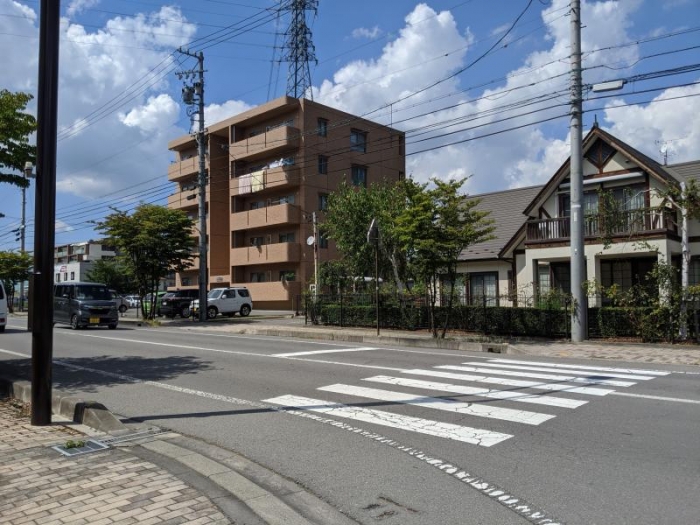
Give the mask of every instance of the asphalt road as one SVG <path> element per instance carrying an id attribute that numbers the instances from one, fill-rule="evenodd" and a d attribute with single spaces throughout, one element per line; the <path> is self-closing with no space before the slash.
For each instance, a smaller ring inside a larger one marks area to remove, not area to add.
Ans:
<path id="1" fill-rule="evenodd" d="M 631 365 L 611 362 L 497 357 L 467 352 L 411 349 L 246 336 L 209 332 L 206 326 L 75 330 L 56 326 L 54 340 L 54 387 L 102 402 L 118 414 L 174 430 L 238 452 L 294 480 L 364 524 L 417 525 L 546 523 L 593 524 L 696 524 L 700 515 L 700 371 L 694 368 Z M 0 367 L 27 368 L 31 337 L 15 318 L 0 339 Z"/>

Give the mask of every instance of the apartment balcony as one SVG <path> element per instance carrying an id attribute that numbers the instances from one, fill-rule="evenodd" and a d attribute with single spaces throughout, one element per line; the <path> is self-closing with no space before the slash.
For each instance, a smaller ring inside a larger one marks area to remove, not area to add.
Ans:
<path id="1" fill-rule="evenodd" d="M 235 285 L 242 285 L 249 289 L 254 305 L 258 305 L 273 302 L 273 303 L 282 302 L 293 302 L 301 293 L 301 282 L 293 281 L 288 282 L 276 281 L 268 282 L 255 282 L 235 283 Z"/>
<path id="2" fill-rule="evenodd" d="M 280 204 L 259 209 L 240 212 L 232 213 L 231 218 L 231 231 L 238 231 L 268 226 L 288 224 L 300 224 L 300 211 L 297 206 L 289 204 Z"/>
<path id="3" fill-rule="evenodd" d="M 236 196 L 257 193 L 269 189 L 278 189 L 287 186 L 298 186 L 300 183 L 300 169 L 291 164 L 287 166 L 281 166 L 238 177 L 231 180 L 231 195 Z"/>
<path id="4" fill-rule="evenodd" d="M 281 126 L 265 132 L 234 143 L 230 145 L 229 151 L 232 157 L 237 160 L 251 160 L 257 157 L 261 157 L 272 156 L 282 152 L 298 148 L 300 143 L 300 132 L 298 128 L 287 126 Z"/>
<path id="5" fill-rule="evenodd" d="M 171 163 L 168 169 L 168 179 L 174 182 L 183 180 L 199 173 L 199 156 L 193 156 L 191 158 Z"/>
<path id="6" fill-rule="evenodd" d="M 278 243 L 238 248 L 231 249 L 231 266 L 241 266 L 277 263 L 299 262 L 301 258 L 301 246 L 296 243 Z"/>
<path id="7" fill-rule="evenodd" d="M 619 238 L 634 238 L 658 235 L 678 234 L 675 212 L 667 209 L 647 208 L 632 210 L 626 210 L 608 215 L 593 215 L 584 217 L 584 235 L 586 240 L 600 239 L 604 237 Z M 559 217 L 554 218 L 527 221 L 526 244 L 537 244 L 553 242 L 570 242 L 570 217 Z"/>

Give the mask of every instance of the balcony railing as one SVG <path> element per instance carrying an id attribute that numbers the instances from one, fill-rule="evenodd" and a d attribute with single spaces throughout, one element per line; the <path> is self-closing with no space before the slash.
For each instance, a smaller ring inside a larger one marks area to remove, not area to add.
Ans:
<path id="1" fill-rule="evenodd" d="M 282 151 L 298 148 L 300 140 L 300 129 L 289 126 L 281 126 L 237 142 L 230 145 L 229 151 L 232 157 L 238 160 L 247 159 L 275 154 Z"/>
<path id="2" fill-rule="evenodd" d="M 266 245 L 235 248 L 231 249 L 231 266 L 244 266 L 258 264 L 280 263 L 293 262 L 299 262 L 301 250 L 299 244 L 295 243 L 275 243 Z"/>
<path id="3" fill-rule="evenodd" d="M 181 179 L 189 177 L 195 174 L 199 173 L 199 156 L 194 156 L 190 158 L 171 163 L 168 169 L 168 179 L 171 181 L 177 181 Z"/>
<path id="4" fill-rule="evenodd" d="M 268 206 L 260 209 L 232 213 L 231 218 L 231 231 L 237 231 L 260 227 L 287 224 L 299 224 L 300 220 L 300 212 L 297 206 L 289 204 L 281 204 Z"/>
<path id="5" fill-rule="evenodd" d="M 235 196 L 249 193 L 253 193 L 272 188 L 279 188 L 289 185 L 299 185 L 300 181 L 299 168 L 292 165 L 288 165 L 262 170 L 232 179 L 231 184 L 231 194 Z"/>
<path id="6" fill-rule="evenodd" d="M 638 236 L 651 233 L 678 233 L 675 214 L 672 210 L 655 208 L 641 208 L 632 210 L 626 210 L 607 215 L 603 214 L 584 216 L 584 237 L 589 238 Z M 559 217 L 555 218 L 527 221 L 527 230 L 526 243 L 538 243 L 550 241 L 568 241 L 570 237 L 570 217 Z"/>

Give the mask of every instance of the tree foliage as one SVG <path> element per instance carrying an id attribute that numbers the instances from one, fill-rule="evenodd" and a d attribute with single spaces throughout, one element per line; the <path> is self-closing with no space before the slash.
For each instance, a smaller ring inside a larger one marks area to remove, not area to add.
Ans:
<path id="1" fill-rule="evenodd" d="M 138 283 L 134 276 L 132 267 L 129 263 L 129 259 L 117 258 L 111 259 L 102 259 L 95 261 L 91 269 L 87 273 L 88 281 L 102 283 L 109 288 L 117 291 L 121 293 L 129 293 L 138 289 Z"/>
<path id="2" fill-rule="evenodd" d="M 20 187 L 28 187 L 28 182 L 24 177 L 13 172 L 22 172 L 27 161 L 35 163 L 36 155 L 36 147 L 29 144 L 29 136 L 36 130 L 37 124 L 36 119 L 32 115 L 25 112 L 27 103 L 33 98 L 30 94 L 20 92 L 14 93 L 4 89 L 0 91 L 0 182 L 10 183 Z"/>
<path id="3" fill-rule="evenodd" d="M 130 215 L 117 209 L 97 225 L 97 229 L 103 232 L 122 254 L 129 266 L 138 286 L 139 295 L 143 297 L 149 292 L 155 297 L 160 280 L 170 273 L 183 271 L 191 265 L 197 240 L 192 236 L 193 222 L 182 210 L 172 210 L 158 205 L 142 204 Z M 151 305 L 149 315 L 152 319 L 155 314 L 155 305 Z M 145 306 L 142 302 L 142 310 L 145 315 Z"/>
<path id="4" fill-rule="evenodd" d="M 0 254 L 0 281 L 2 281 L 8 297 L 8 305 L 12 309 L 15 285 L 29 279 L 33 262 L 32 257 L 25 252 L 18 252 L 2 251 Z"/>

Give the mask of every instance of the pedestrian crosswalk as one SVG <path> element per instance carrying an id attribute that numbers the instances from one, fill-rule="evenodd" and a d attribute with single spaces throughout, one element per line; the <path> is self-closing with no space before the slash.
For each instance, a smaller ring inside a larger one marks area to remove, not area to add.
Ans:
<path id="1" fill-rule="evenodd" d="M 498 420 L 526 425 L 538 426 L 557 417 L 555 409 L 574 410 L 589 403 L 587 396 L 600 397 L 616 391 L 607 387 L 627 388 L 643 381 L 647 381 L 669 374 L 663 371 L 620 368 L 587 366 L 505 359 L 492 359 L 485 361 L 469 361 L 455 365 L 437 365 L 429 369 L 392 369 L 396 376 L 378 375 L 361 379 L 366 382 L 386 386 L 382 388 L 339 383 L 318 387 L 319 392 L 336 395 L 329 400 L 290 395 L 284 395 L 264 400 L 264 402 L 281 406 L 286 410 L 297 410 L 321 413 L 327 416 L 358 421 L 489 447 L 510 439 L 513 435 L 479 427 L 488 425 L 488 420 Z M 413 407 L 451 413 L 474 418 L 475 427 L 439 421 L 439 415 L 434 419 L 392 412 L 391 408 L 396 406 Z M 501 406 L 494 404 L 501 401 L 539 405 L 549 412 L 541 412 Z M 474 402 L 448 398 L 449 394 L 475 397 Z M 367 398 L 383 405 L 382 409 L 368 408 Z M 463 383 L 494 384 L 501 388 L 468 385 Z"/>

